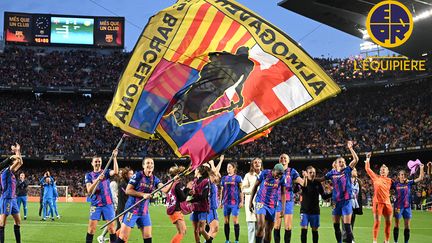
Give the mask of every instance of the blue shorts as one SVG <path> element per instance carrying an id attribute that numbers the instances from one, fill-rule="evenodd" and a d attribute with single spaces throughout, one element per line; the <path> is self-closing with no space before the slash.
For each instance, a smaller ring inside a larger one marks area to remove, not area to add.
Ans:
<path id="1" fill-rule="evenodd" d="M 135 225 L 136 224 L 138 228 L 144 228 L 142 227 L 152 226 L 152 225 L 149 212 L 146 214 L 141 216 L 133 214 L 132 212 L 129 212 L 124 215 L 122 223 L 131 228 L 133 228 Z"/>
<path id="2" fill-rule="evenodd" d="M 224 216 L 230 216 L 232 214 L 234 216 L 238 216 L 239 214 L 239 206 L 237 205 L 224 205 Z"/>
<path id="3" fill-rule="evenodd" d="M 285 209 L 284 214 L 287 215 L 293 214 L 294 206 L 294 201 L 287 201 L 285 205 Z M 278 200 L 276 208 L 276 212 L 281 212 L 282 210 L 282 203 L 283 202 L 279 201 Z"/>
<path id="4" fill-rule="evenodd" d="M 332 214 L 334 217 L 335 215 L 342 216 L 349 215 L 353 213 L 352 205 L 351 200 L 345 200 L 343 201 L 337 202 L 333 209 Z"/>
<path id="5" fill-rule="evenodd" d="M 402 208 L 398 209 L 399 208 L 394 208 L 394 217 L 397 219 L 399 219 L 403 217 L 405 219 L 411 219 L 412 217 L 412 212 L 410 207 L 406 208 Z"/>
<path id="6" fill-rule="evenodd" d="M 215 220 L 218 220 L 218 216 L 217 209 L 210 209 L 210 211 L 207 216 L 207 223 L 210 223 Z"/>
<path id="7" fill-rule="evenodd" d="M 0 214 L 11 215 L 19 214 L 19 210 L 18 206 L 17 201 L 16 199 L 1 199 L 0 202 L 1 206 L 0 210 Z"/>
<path id="8" fill-rule="evenodd" d="M 300 216 L 300 226 L 303 227 L 307 227 L 309 223 L 312 228 L 318 228 L 320 225 L 320 215 L 318 214 L 307 214 L 301 213 Z"/>
<path id="9" fill-rule="evenodd" d="M 265 215 L 265 219 L 267 220 L 271 220 L 273 223 L 275 220 L 276 209 L 275 208 L 271 208 L 259 202 L 256 202 L 255 205 L 255 211 L 257 215 Z"/>
<path id="10" fill-rule="evenodd" d="M 206 212 L 200 212 L 196 211 L 198 212 L 192 212 L 191 217 L 190 215 L 190 220 L 194 222 L 203 221 L 207 221 L 207 217 L 208 213 Z"/>
<path id="11" fill-rule="evenodd" d="M 115 212 L 112 204 L 107 204 L 109 205 L 99 206 L 91 206 L 90 209 L 90 220 L 95 220 L 99 221 L 101 218 L 102 215 L 102 220 L 108 220 L 106 221 L 112 220 L 115 216 Z"/>
<path id="12" fill-rule="evenodd" d="M 17 203 L 19 201 L 23 202 L 27 202 L 27 196 L 17 196 L 16 200 L 17 198 Z"/>

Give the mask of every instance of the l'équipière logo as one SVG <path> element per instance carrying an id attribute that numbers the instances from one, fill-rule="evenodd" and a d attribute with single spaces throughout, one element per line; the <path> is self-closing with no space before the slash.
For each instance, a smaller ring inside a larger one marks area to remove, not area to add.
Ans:
<path id="1" fill-rule="evenodd" d="M 366 21 L 366 26 L 367 32 L 371 40 L 378 45 L 387 48 L 393 48 L 403 45 L 410 37 L 413 31 L 414 25 L 412 14 L 408 8 L 400 2 L 393 0 L 385 0 L 372 7 L 368 14 Z M 418 59 L 420 60 L 410 59 L 404 56 L 370 56 L 362 60 L 354 62 L 354 69 L 357 70 L 367 71 L 371 70 L 376 71 L 426 71 L 426 60 Z"/>

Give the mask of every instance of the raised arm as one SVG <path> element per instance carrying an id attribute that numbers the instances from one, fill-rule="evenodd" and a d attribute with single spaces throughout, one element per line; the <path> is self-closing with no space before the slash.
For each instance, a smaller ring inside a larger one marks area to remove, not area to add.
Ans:
<path id="1" fill-rule="evenodd" d="M 348 141 L 347 146 L 349 150 L 350 151 L 353 158 L 353 160 L 351 161 L 349 165 L 351 168 L 355 168 L 356 164 L 358 163 L 359 159 L 358 155 L 356 153 L 353 148 L 353 143 L 352 141 Z"/>
<path id="2" fill-rule="evenodd" d="M 110 176 L 112 176 L 118 174 L 119 170 L 117 158 L 118 153 L 118 149 L 114 149 L 112 153 L 113 157 L 113 169 L 114 170 L 110 171 Z"/>
<path id="3" fill-rule="evenodd" d="M 224 155 L 222 155 L 219 157 L 219 161 L 217 165 L 215 167 L 214 162 L 215 161 L 211 160 L 207 163 L 209 163 L 211 167 L 211 169 L 215 174 L 220 176 L 220 171 L 222 163 L 224 159 Z"/>
<path id="4" fill-rule="evenodd" d="M 420 164 L 420 173 L 419 177 L 414 180 L 415 183 L 417 183 L 423 180 L 425 172 L 424 171 L 424 165 L 422 164 Z"/>
<path id="5" fill-rule="evenodd" d="M 296 178 L 295 181 L 297 183 L 302 186 L 307 186 L 305 184 L 305 180 L 301 177 L 300 176 Z"/>
<path id="6" fill-rule="evenodd" d="M 215 171 L 218 173 L 220 173 L 220 168 L 221 170 L 222 163 L 224 160 L 224 156 L 223 154 L 219 157 L 219 161 L 216 167 L 215 166 Z"/>
<path id="7" fill-rule="evenodd" d="M 23 164 L 23 161 L 20 150 L 20 146 L 17 142 L 16 144 L 11 146 L 12 151 L 15 153 L 15 160 L 11 166 L 10 169 L 12 172 L 16 172 Z"/>
<path id="8" fill-rule="evenodd" d="M 157 187 L 160 188 L 162 187 L 161 191 L 166 194 L 170 191 L 173 185 L 174 181 L 178 181 L 180 178 L 177 174 L 170 183 L 164 187 L 163 188 L 164 184 L 163 183 L 159 183 Z"/>
<path id="9" fill-rule="evenodd" d="M 39 180 L 39 183 L 42 184 L 45 182 L 46 174 L 46 172 L 43 177 Z"/>
<path id="10" fill-rule="evenodd" d="M 365 168 L 366 171 L 369 176 L 372 180 L 374 180 L 378 177 L 377 176 L 370 168 L 370 164 L 371 152 L 368 152 L 367 154 L 366 152 Z"/>

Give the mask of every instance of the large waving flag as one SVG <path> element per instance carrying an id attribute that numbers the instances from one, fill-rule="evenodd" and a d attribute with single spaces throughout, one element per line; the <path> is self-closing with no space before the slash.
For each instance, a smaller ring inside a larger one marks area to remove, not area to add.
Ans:
<path id="1" fill-rule="evenodd" d="M 252 138 L 252 140 L 267 134 L 270 127 L 340 92 L 339 87 L 305 51 L 288 36 L 261 17 L 245 7 L 233 1 L 223 0 L 179 0 L 176 4 L 158 13 L 150 19 L 134 49 L 130 60 L 120 79 L 115 96 L 106 115 L 108 121 L 130 134 L 150 140 L 156 133 L 165 140 L 179 157 L 190 156 L 194 168 L 230 147 Z"/>

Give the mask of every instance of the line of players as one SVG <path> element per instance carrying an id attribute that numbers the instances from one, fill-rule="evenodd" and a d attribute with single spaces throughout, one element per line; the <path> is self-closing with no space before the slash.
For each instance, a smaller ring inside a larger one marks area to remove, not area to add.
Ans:
<path id="1" fill-rule="evenodd" d="M 321 182 L 328 180 L 332 181 L 333 223 L 337 242 L 342 242 L 342 234 L 340 224 L 342 219 L 346 242 L 353 243 L 352 220 L 353 209 L 358 203 L 358 185 L 354 185 L 354 194 L 352 180 L 356 165 L 359 159 L 353 148 L 353 144 L 350 140 L 347 145 L 353 159 L 347 166 L 344 158 L 340 157 L 333 162 L 333 168 L 323 178 L 316 178 L 315 168 L 309 166 L 301 175 L 294 169 L 289 167 L 289 156 L 283 153 L 274 168 L 261 171 L 262 165 L 259 159 L 252 160 L 251 170 L 243 181 L 236 173 L 235 163 L 228 163 L 227 168 L 228 175 L 221 178 L 219 171 L 223 156 L 216 167 L 212 161 L 195 169 L 195 179 L 191 182 L 182 182 L 177 175 L 185 169 L 178 167 L 170 167 L 170 176 L 175 180 L 166 186 L 153 174 L 154 164 L 152 158 L 145 158 L 142 165 L 144 169 L 135 173 L 130 179 L 125 189 L 125 194 L 129 196 L 124 209 L 143 199 L 146 199 L 124 215 L 117 237 L 114 223 L 109 224 L 110 242 L 127 242 L 132 228 L 137 225 L 141 232 L 144 243 L 152 242 L 152 225 L 148 206 L 152 191 L 162 187 L 162 191 L 168 194 L 168 206 L 167 213 L 171 221 L 177 228 L 177 233 L 170 242 L 182 242 L 186 229 L 184 214 L 192 213 L 190 217 L 193 224 L 195 241 L 200 242 L 201 235 L 208 242 L 212 242 L 219 230 L 218 216 L 216 211 L 219 205 L 224 208 L 224 231 L 227 243 L 229 241 L 230 219 L 232 215 L 234 226 L 235 242 L 239 241 L 240 227 L 238 221 L 239 210 L 243 205 L 243 191 L 246 195 L 249 242 L 270 242 L 273 233 L 276 242 L 280 242 L 280 225 L 283 217 L 285 225 L 284 242 L 290 242 L 294 206 L 293 183 L 302 185 L 301 220 L 301 242 L 306 242 L 308 225 L 312 228 L 313 243 L 318 242 L 318 230 L 320 222 L 319 195 L 325 198 L 331 196 L 324 192 Z M 100 157 L 92 158 L 93 171 L 86 174 L 86 186 L 89 193 L 99 184 L 91 203 L 89 226 L 85 242 L 92 242 L 97 223 L 101 217 L 108 221 L 115 217 L 108 177 L 118 173 L 117 151 L 113 150 L 113 170 L 107 170 L 103 175 L 101 167 L 102 161 Z M 396 195 L 395 214 L 397 227 L 401 216 L 407 221 L 411 218 L 410 207 L 410 186 L 423 178 L 423 166 L 420 177 L 414 181 L 407 181 L 404 172 L 400 174 L 398 182 L 392 182 Z M 388 213 L 383 212 L 389 207 L 382 207 L 379 200 L 374 200 L 374 217 L 378 223 L 383 213 L 388 219 Z M 222 188 L 219 202 L 217 185 L 219 181 Z M 366 171 L 368 167 L 370 154 L 366 161 Z M 375 187 L 380 187 L 372 177 Z M 373 238 L 376 242 L 375 226 Z M 380 173 L 380 178 L 387 175 Z M 257 221 L 255 228 L 254 215 Z M 376 188 L 375 196 L 379 194 Z M 409 229 L 409 223 L 405 225 Z M 409 236 L 405 238 L 407 243 Z"/>

